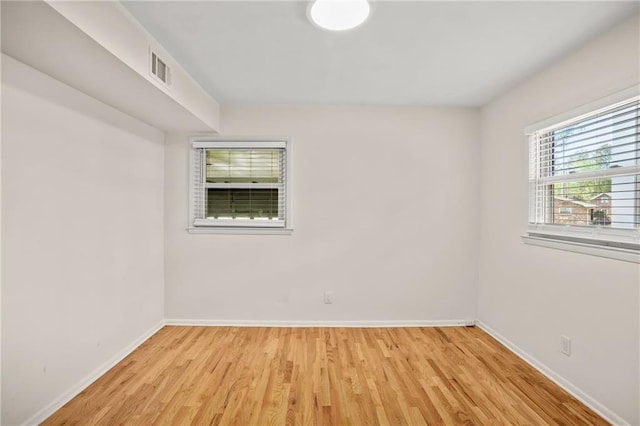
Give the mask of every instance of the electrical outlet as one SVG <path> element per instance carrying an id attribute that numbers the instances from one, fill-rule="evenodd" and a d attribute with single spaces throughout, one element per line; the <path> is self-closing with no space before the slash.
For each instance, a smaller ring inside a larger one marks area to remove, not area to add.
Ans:
<path id="1" fill-rule="evenodd" d="M 571 340 L 570 338 L 565 336 L 561 336 L 561 353 L 562 353 L 567 356 L 571 356 Z"/>
<path id="2" fill-rule="evenodd" d="M 333 302 L 333 292 L 331 291 L 325 291 L 324 294 L 324 303 L 327 304 L 332 304 Z"/>

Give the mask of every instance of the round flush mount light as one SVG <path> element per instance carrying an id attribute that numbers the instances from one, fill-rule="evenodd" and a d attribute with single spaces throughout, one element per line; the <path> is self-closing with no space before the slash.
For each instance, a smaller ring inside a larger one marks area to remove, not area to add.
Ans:
<path id="1" fill-rule="evenodd" d="M 367 18 L 370 12 L 370 6 L 367 0 L 315 0 L 309 4 L 307 11 L 308 17 L 313 24 L 324 29 L 334 31 L 340 31 L 352 29 L 362 24 Z"/>

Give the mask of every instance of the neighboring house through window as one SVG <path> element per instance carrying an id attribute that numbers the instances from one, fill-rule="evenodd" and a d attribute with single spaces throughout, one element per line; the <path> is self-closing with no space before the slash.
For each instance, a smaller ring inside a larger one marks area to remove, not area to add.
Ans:
<path id="1" fill-rule="evenodd" d="M 633 250 L 640 249 L 640 101 L 636 90 L 625 99 L 589 110 L 582 109 L 573 117 L 558 117 L 556 123 L 552 118 L 537 128 L 528 130 L 530 145 L 530 193 L 529 236 L 578 241 L 590 244 L 621 247 Z"/>

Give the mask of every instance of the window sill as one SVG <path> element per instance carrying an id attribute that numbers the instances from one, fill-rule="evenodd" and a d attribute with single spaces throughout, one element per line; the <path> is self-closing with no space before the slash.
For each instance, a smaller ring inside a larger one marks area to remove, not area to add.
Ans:
<path id="1" fill-rule="evenodd" d="M 193 234 L 219 234 L 242 235 L 290 235 L 294 232 L 292 228 L 268 228 L 250 227 L 242 228 L 220 227 L 192 227 L 187 229 L 188 233 Z"/>
<path id="2" fill-rule="evenodd" d="M 552 237 L 543 237 L 537 236 L 525 235 L 521 237 L 525 244 L 573 252 L 634 263 L 640 263 L 640 250 L 628 249 L 598 245 L 581 242 L 555 239 Z"/>

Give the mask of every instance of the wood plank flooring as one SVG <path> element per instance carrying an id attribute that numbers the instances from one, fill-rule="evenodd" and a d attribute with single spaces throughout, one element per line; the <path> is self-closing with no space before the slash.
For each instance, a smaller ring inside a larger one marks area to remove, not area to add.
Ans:
<path id="1" fill-rule="evenodd" d="M 605 425 L 605 421 L 521 360 L 478 328 L 255 328 L 166 326 L 121 362 L 45 421 L 46 425 L 78 424 L 95 425 L 209 424 L 264 425 L 472 425 L 524 424 L 529 425 Z"/>

